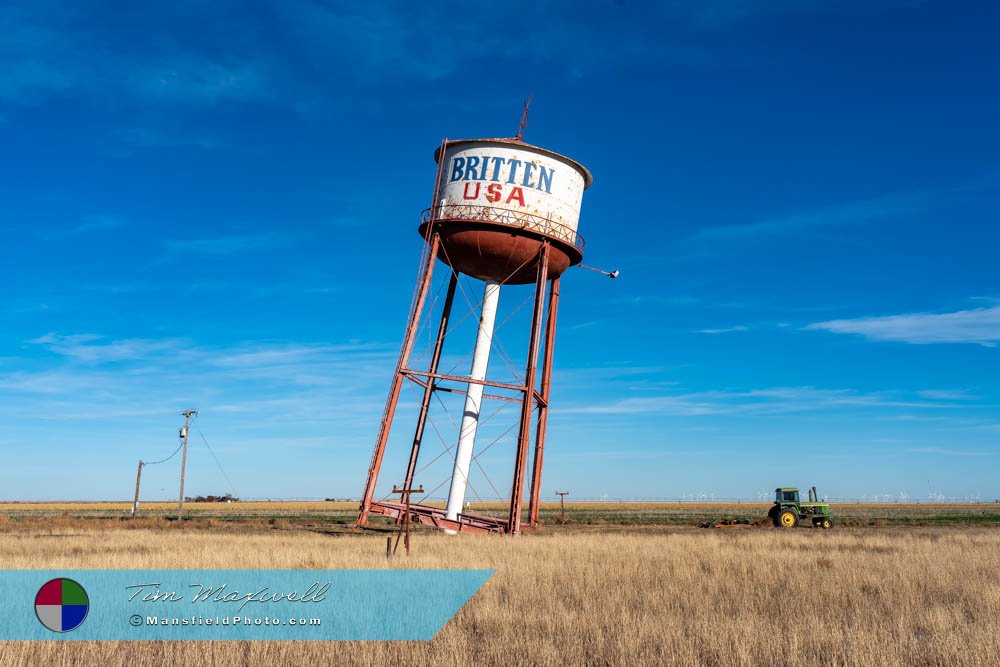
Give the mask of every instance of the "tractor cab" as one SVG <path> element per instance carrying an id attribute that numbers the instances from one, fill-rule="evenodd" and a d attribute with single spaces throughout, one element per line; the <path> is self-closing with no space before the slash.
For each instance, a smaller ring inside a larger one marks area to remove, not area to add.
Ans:
<path id="1" fill-rule="evenodd" d="M 799 504 L 799 488 L 778 488 L 776 491 L 776 497 L 775 502 L 778 504 L 790 503 Z"/>

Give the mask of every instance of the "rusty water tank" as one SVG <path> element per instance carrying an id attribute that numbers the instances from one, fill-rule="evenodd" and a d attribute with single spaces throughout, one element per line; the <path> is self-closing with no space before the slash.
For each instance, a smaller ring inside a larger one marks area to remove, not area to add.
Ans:
<path id="1" fill-rule="evenodd" d="M 592 182 L 592 175 L 583 165 L 558 153 L 512 139 L 449 140 L 435 151 L 440 177 L 437 187 L 437 201 L 425 214 L 420 227 L 421 234 L 426 234 L 428 223 L 436 226 L 441 240 L 440 259 L 459 271 L 475 278 L 509 284 L 534 283 L 537 275 L 536 257 L 541 244 L 547 240 L 550 244 L 548 279 L 555 278 L 569 267 L 582 261 L 584 241 L 577 231 L 583 192 Z"/>

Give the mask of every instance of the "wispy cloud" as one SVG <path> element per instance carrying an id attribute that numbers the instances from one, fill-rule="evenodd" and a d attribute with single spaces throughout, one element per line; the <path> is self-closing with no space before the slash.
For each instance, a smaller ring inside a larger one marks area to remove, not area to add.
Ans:
<path id="1" fill-rule="evenodd" d="M 931 446 L 927 447 L 912 448 L 907 451 L 918 454 L 927 454 L 960 457 L 987 457 L 996 456 L 997 452 L 964 450 L 959 450 L 942 447 Z"/>
<path id="2" fill-rule="evenodd" d="M 23 371 L 9 371 L 0 376 L 0 393 L 7 391 L 15 394 L 15 400 L 35 395 L 88 396 L 96 400 L 109 386 L 107 377 L 98 377 L 91 373 L 84 371 L 46 368 L 41 370 Z M 8 398 L 8 404 L 12 399 Z"/>
<path id="3" fill-rule="evenodd" d="M 629 382 L 654 378 L 661 382 L 668 372 L 679 367 L 658 366 L 652 365 L 636 365 L 626 362 L 617 365 L 582 367 L 565 366 L 553 368 L 553 374 L 558 384 L 573 385 L 583 385 L 604 384 L 612 382 Z"/>
<path id="4" fill-rule="evenodd" d="M 688 240 L 692 242 L 708 242 L 760 240 L 811 232 L 820 228 L 887 221 L 931 210 L 947 205 L 952 199 L 973 193 L 996 190 L 1000 184 L 995 173 L 957 185 L 893 193 L 852 201 L 831 204 L 800 212 L 745 223 L 702 228 L 693 233 Z"/>
<path id="5" fill-rule="evenodd" d="M 209 46 L 180 43 L 166 25 L 177 9 L 163 9 L 132 16 L 139 21 L 129 28 L 136 41 L 132 43 L 120 33 L 108 34 L 98 12 L 78 11 L 73 5 L 40 0 L 36 2 L 12 2 L 0 8 L 0 25 L 5 26 L 0 41 L 0 97 L 25 105 L 38 104 L 50 95 L 70 92 L 88 97 L 96 103 L 118 105 L 131 99 L 200 106 L 213 105 L 225 100 L 243 101 L 278 97 L 270 85 L 281 78 L 272 74 L 268 63 L 259 51 L 248 48 L 226 60 L 214 54 Z"/>
<path id="6" fill-rule="evenodd" d="M 177 338 L 112 339 L 98 334 L 48 334 L 25 342 L 30 346 L 48 351 L 54 358 L 30 354 L 20 361 L 21 368 L 0 376 L 0 397 L 6 410 L 29 411 L 39 419 L 90 419 L 97 415 L 126 417 L 160 413 L 193 399 L 217 412 L 252 412 L 259 409 L 270 411 L 270 418 L 278 421 L 330 419 L 335 413 L 352 422 L 355 416 L 342 413 L 345 405 L 355 406 L 366 417 L 380 408 L 385 375 L 391 368 L 397 347 L 370 342 L 346 342 L 337 344 L 283 343 L 240 343 L 212 347 Z"/>
<path id="7" fill-rule="evenodd" d="M 167 129 L 160 127 L 148 127 L 137 126 L 117 130 L 111 135 L 117 140 L 129 146 L 141 148 L 158 147 L 190 147 L 206 149 L 215 149 L 226 146 L 226 142 L 217 136 L 208 135 L 202 130 L 192 130 Z"/>
<path id="8" fill-rule="evenodd" d="M 704 301 L 700 298 L 691 296 L 670 296 L 659 293 L 654 294 L 625 296 L 616 298 L 615 302 L 624 304 L 646 306 L 664 304 L 674 306 L 683 306 L 702 305 Z M 717 304 L 706 304 L 713 307 Z"/>
<path id="9" fill-rule="evenodd" d="M 703 416 L 707 415 L 732 416 L 755 416 L 815 412 L 830 412 L 844 409 L 907 408 L 942 409 L 957 407 L 952 402 L 928 400 L 919 396 L 910 397 L 893 392 L 862 392 L 850 389 L 825 389 L 807 386 L 762 388 L 740 391 L 714 391 L 627 398 L 604 402 L 553 409 L 553 414 L 591 414 L 595 415 L 654 414 L 674 416 Z"/>
<path id="10" fill-rule="evenodd" d="M 185 342 L 175 339 L 152 340 L 141 339 L 109 340 L 97 334 L 83 334 L 63 335 L 50 333 L 26 342 L 41 346 L 50 351 L 62 356 L 69 357 L 77 361 L 90 364 L 98 364 L 147 358 L 164 353 L 179 354 L 183 348 Z"/>
<path id="11" fill-rule="evenodd" d="M 46 8 L 40 7 L 34 8 L 27 3 L 22 6 L 11 4 L 0 7 L 0 25 L 5 26 L 0 36 L 0 97 L 24 103 L 33 103 L 46 94 L 67 89 L 74 85 L 74 76 L 58 65 L 61 57 L 52 58 L 54 52 L 68 57 L 82 59 L 85 54 L 70 40 L 64 44 L 60 43 L 59 32 L 66 27 L 62 20 L 50 21 L 45 19 Z"/>
<path id="12" fill-rule="evenodd" d="M 696 241 L 741 240 L 751 238 L 763 238 L 789 235 L 822 227 L 864 223 L 895 218 L 923 209 L 932 204 L 947 191 L 929 190 L 902 194 L 894 194 L 868 199 L 832 205 L 798 213 L 770 218 L 748 223 L 704 228 L 695 232 L 691 239 Z"/>
<path id="13" fill-rule="evenodd" d="M 876 2 L 852 3 L 832 3 L 819 0 L 770 0 L 766 2 L 736 1 L 672 0 L 668 2 L 660 3 L 665 11 L 695 27 L 702 28 L 720 28 L 756 18 L 785 14 L 798 15 L 816 14 L 837 15 L 851 15 L 871 11 L 882 11 L 896 7 L 905 8 L 920 4 L 921 0 L 880 0 Z"/>
<path id="14" fill-rule="evenodd" d="M 165 246 L 170 253 L 194 253 L 210 255 L 223 255 L 270 250 L 276 248 L 288 247 L 292 242 L 292 236 L 288 234 L 243 234 L 201 239 L 171 239 L 164 242 Z"/>
<path id="15" fill-rule="evenodd" d="M 932 400 L 960 401 L 965 400 L 979 400 L 980 396 L 972 395 L 967 389 L 948 389 L 942 390 L 923 390 L 916 392 L 920 396 Z"/>
<path id="16" fill-rule="evenodd" d="M 569 14 L 546 3 L 517 2 L 507 9 L 521 20 L 497 22 L 494 7 L 472 3 L 457 7 L 439 4 L 287 0 L 267 4 L 268 25 L 224 2 L 208 10 L 185 3 L 145 8 L 126 17 L 127 31 L 95 11 L 57 2 L 15 0 L 0 9 L 0 98 L 35 106 L 50 96 L 69 93 L 103 106 L 133 104 L 209 107 L 226 102 L 260 101 L 289 108 L 309 108 L 322 99 L 332 103 L 345 82 L 361 85 L 438 81 L 456 74 L 459 70 L 502 58 L 546 64 L 575 77 L 587 70 L 653 60 L 687 67 L 714 61 L 713 55 L 684 33 L 685 17 L 702 13 L 687 5 L 659 10 L 651 17 L 649 8 L 625 4 L 582 4 Z M 182 28 L 195 21 L 226 23 L 226 34 L 200 40 Z M 674 39 L 666 39 L 654 26 L 676 27 Z"/>
<path id="17" fill-rule="evenodd" d="M 710 328 L 698 330 L 696 333 L 700 333 L 713 335 L 720 334 L 738 332 L 748 331 L 750 327 L 743 325 L 739 325 L 735 326 L 722 328 Z"/>
<path id="18" fill-rule="evenodd" d="M 1000 339 L 1000 306 L 944 313 L 918 313 L 834 320 L 810 324 L 804 328 L 810 330 L 825 330 L 833 333 L 860 335 L 872 340 L 904 342 L 914 344 L 953 343 L 971 343 L 993 348 Z"/>
<path id="19" fill-rule="evenodd" d="M 124 222 L 117 217 L 105 215 L 89 215 L 84 217 L 83 223 L 73 228 L 72 233 L 78 234 L 92 231 L 112 229 L 120 228 L 124 226 Z"/>
<path id="20" fill-rule="evenodd" d="M 137 71 L 132 76 L 132 87 L 137 96 L 168 101 L 211 106 L 223 100 L 245 101 L 271 98 L 273 94 L 270 83 L 273 78 L 267 65 L 260 63 L 237 62 L 225 63 L 198 56 L 190 55 L 173 62 Z"/>
<path id="21" fill-rule="evenodd" d="M 503 6 L 517 21 L 497 20 L 496 8 L 489 4 L 362 2 L 339 0 L 286 0 L 264 3 L 260 12 L 246 12 L 229 3 L 215 3 L 210 7 L 188 3 L 144 6 L 142 12 L 103 8 L 117 20 L 106 20 L 101 8 L 41 0 L 13 0 L 0 7 L 0 97 L 23 104 L 38 104 L 50 95 L 70 93 L 88 97 L 93 103 L 120 105 L 140 101 L 148 108 L 155 104 L 211 106 L 226 102 L 261 101 L 290 108 L 308 109 L 320 100 L 350 99 L 353 106 L 361 103 L 357 97 L 336 94 L 345 82 L 363 85 L 437 81 L 500 59 L 543 65 L 575 78 L 594 70 L 655 63 L 676 67 L 712 67 L 721 56 L 703 36 L 754 17 L 799 13 L 861 11 L 886 3 L 859 3 L 848 11 L 817 0 L 786 0 L 764 3 L 675 1 L 659 3 L 577 3 L 569 13 L 556 4 L 517 0 Z M 195 23 L 227 25 L 225 32 L 200 32 L 190 26 Z"/>
<path id="22" fill-rule="evenodd" d="M 63 230 L 51 232 L 48 236 L 50 238 L 64 238 L 94 232 L 98 232 L 119 229 L 125 227 L 125 222 L 116 217 L 107 215 L 86 215 L 79 224 Z"/>
<path id="23" fill-rule="evenodd" d="M 444 79 L 472 63 L 504 58 L 548 63 L 578 77 L 586 69 L 652 60 L 690 66 L 714 61 L 713 57 L 679 32 L 676 39 L 663 39 L 662 31 L 653 29 L 657 23 L 662 27 L 677 25 L 677 19 L 690 13 L 686 7 L 651 14 L 649 7 L 581 3 L 569 15 L 543 3 L 515 2 L 509 9 L 521 18 L 517 23 L 495 22 L 493 7 L 468 2 L 458 11 L 448 5 L 400 3 L 394 4 L 296 0 L 275 6 L 282 28 L 315 66 L 324 70 L 336 63 L 339 74 L 363 79 L 432 81 Z M 339 64 L 350 61 L 351 67 L 346 72 Z M 646 24 L 635 21 L 645 16 Z"/>

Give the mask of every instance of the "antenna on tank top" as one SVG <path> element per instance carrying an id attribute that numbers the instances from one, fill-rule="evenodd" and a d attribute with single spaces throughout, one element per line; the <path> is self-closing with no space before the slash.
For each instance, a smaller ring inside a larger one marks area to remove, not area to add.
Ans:
<path id="1" fill-rule="evenodd" d="M 523 111 L 518 131 L 515 137 L 515 141 L 522 141 L 528 121 L 529 113 L 529 109 L 532 99 L 532 94 L 529 94 L 524 103 Z"/>

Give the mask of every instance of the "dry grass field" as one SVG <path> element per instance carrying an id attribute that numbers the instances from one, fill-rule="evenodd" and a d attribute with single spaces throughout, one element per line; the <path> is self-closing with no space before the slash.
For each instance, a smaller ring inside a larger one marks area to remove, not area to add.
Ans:
<path id="1" fill-rule="evenodd" d="M 695 525 L 725 517 L 760 518 L 766 516 L 770 503 L 746 502 L 572 502 L 566 504 L 566 515 L 574 525 L 652 525 L 675 526 Z M 282 521 L 297 525 L 324 525 L 330 528 L 351 526 L 357 515 L 357 501 L 246 501 L 233 503 L 185 503 L 184 516 L 197 526 L 199 519 L 215 519 L 222 522 L 257 522 Z M 961 504 L 901 503 L 833 503 L 833 509 L 840 526 L 926 525 L 1000 525 L 1000 503 Z M 121 519 L 127 517 L 131 509 L 131 502 L 32 502 L 0 503 L 0 516 L 15 520 L 48 517 L 91 519 Z M 150 519 L 176 519 L 177 502 L 143 502 L 140 509 L 141 516 Z M 470 511 L 489 515 L 504 516 L 508 505 L 499 503 L 470 503 Z M 558 521 L 560 515 L 559 502 L 546 502 L 541 504 L 540 515 L 543 522 L 552 525 Z"/>
<path id="2" fill-rule="evenodd" d="M 386 561 L 383 535 L 310 528 L 311 523 L 262 518 L 242 523 L 199 518 L 180 524 L 156 517 L 137 522 L 78 517 L 60 506 L 58 515 L 0 520 L 0 560 L 6 568 L 439 568 L 446 567 L 495 568 L 497 574 L 431 642 L 0 642 L 0 665 L 86 664 L 142 666 L 172 664 L 267 665 L 303 664 L 412 665 L 523 664 L 558 665 L 1000 665 L 1000 530 L 989 526 L 858 526 L 825 531 L 808 528 L 720 531 L 655 523 L 638 526 L 593 523 L 553 526 L 520 538 L 448 536 L 421 530 L 414 538 L 414 554 Z"/>

